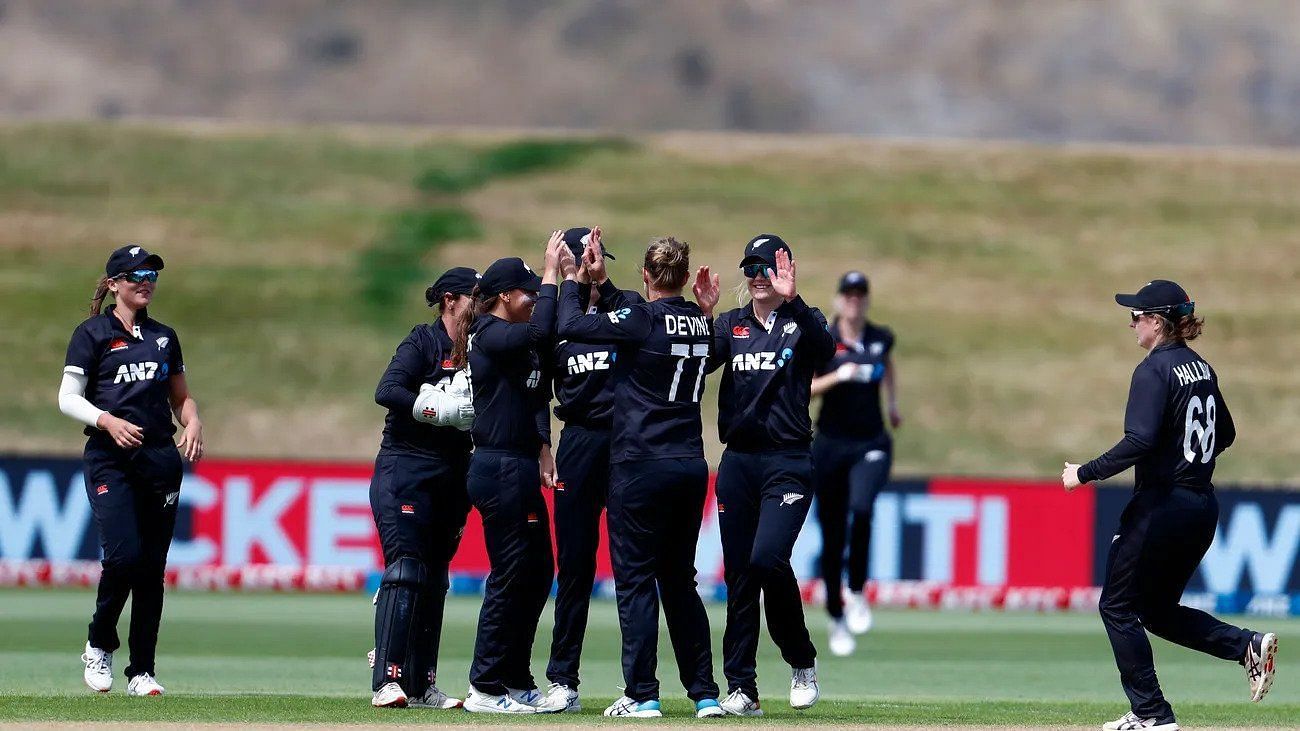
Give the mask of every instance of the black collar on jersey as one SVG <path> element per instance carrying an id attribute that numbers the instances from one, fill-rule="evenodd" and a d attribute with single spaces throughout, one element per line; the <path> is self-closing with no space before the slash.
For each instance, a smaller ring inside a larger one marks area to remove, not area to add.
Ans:
<path id="1" fill-rule="evenodd" d="M 858 332 L 858 342 L 861 343 L 865 342 L 867 333 L 873 326 L 871 322 L 864 318 L 863 326 Z M 836 316 L 831 324 L 831 332 L 836 339 L 840 339 L 840 324 L 843 318 Z"/>

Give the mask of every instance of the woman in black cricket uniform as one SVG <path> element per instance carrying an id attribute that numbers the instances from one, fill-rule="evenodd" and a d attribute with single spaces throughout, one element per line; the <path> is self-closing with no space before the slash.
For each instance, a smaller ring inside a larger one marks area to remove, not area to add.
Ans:
<path id="1" fill-rule="evenodd" d="M 1260 701 L 1272 683 L 1277 639 L 1273 633 L 1259 633 L 1229 625 L 1207 613 L 1179 604 L 1182 593 L 1213 539 L 1218 519 L 1218 505 L 1211 480 L 1217 457 L 1235 441 L 1235 427 L 1213 369 L 1186 343 L 1201 334 L 1204 319 L 1194 316 L 1194 304 L 1180 286 L 1168 280 L 1153 280 L 1133 295 L 1116 294 L 1116 302 L 1131 310 L 1131 325 L 1139 346 L 1149 352 L 1134 371 L 1126 409 L 1124 438 L 1109 451 L 1082 466 L 1066 462 L 1062 477 L 1066 490 L 1114 476 L 1135 466 L 1134 495 L 1123 513 L 1108 555 L 1100 612 L 1114 652 L 1123 687 L 1132 707 L 1129 713 L 1102 727 L 1109 730 L 1144 729 L 1171 731 L 1178 729 L 1174 714 L 1159 688 L 1147 631 L 1174 643 L 1244 665 L 1253 701 Z"/>
<path id="2" fill-rule="evenodd" d="M 458 326 L 453 362 L 456 367 L 468 363 L 475 416 L 472 432 L 475 449 L 469 467 L 468 492 L 482 519 L 491 568 L 485 587 L 465 708 L 471 712 L 524 713 L 559 711 L 537 689 L 530 668 L 531 652 L 540 615 L 551 588 L 554 570 L 547 510 L 539 486 L 554 487 L 556 476 L 550 449 L 549 392 L 544 374 L 554 328 L 557 268 L 563 232 L 554 231 L 547 245 L 544 277 L 539 278 L 519 257 L 500 259 L 485 270 L 474 295 L 477 307 Z"/>
<path id="3" fill-rule="evenodd" d="M 835 355 L 812 382 L 812 395 L 823 395 L 812 450 L 816 481 L 817 512 L 823 540 L 820 567 L 826 593 L 826 608 L 830 617 L 829 644 L 832 655 L 847 656 L 855 649 L 854 635 L 868 632 L 873 620 L 863 589 L 868 575 L 871 528 L 874 500 L 888 480 L 892 461 L 892 440 L 885 426 L 881 406 L 881 386 L 885 389 L 890 427 L 897 429 L 901 424 L 896 395 L 895 368 L 892 358 L 894 335 L 889 329 L 866 321 L 870 285 L 864 273 L 850 270 L 841 277 L 836 300 L 837 316 L 830 329 L 835 342 Z M 848 539 L 848 607 L 842 593 L 846 535 Z"/>
<path id="4" fill-rule="evenodd" d="M 425 293 L 428 306 L 439 306 L 439 316 L 433 323 L 417 325 L 399 345 L 376 390 L 375 401 L 388 409 L 370 490 L 370 501 L 384 556 L 385 569 L 376 602 L 372 688 L 375 707 L 401 707 L 409 704 L 442 709 L 459 707 L 462 703 L 436 688 L 436 673 L 449 566 L 461 539 L 470 505 L 465 482 L 472 445 L 469 433 L 473 414 L 466 373 L 453 367 L 451 335 L 460 317 L 473 306 L 471 296 L 479 275 L 472 269 L 458 266 L 445 272 Z"/>
<path id="5" fill-rule="evenodd" d="M 808 306 L 797 293 L 795 268 L 789 246 L 778 236 L 763 233 L 747 242 L 741 263 L 751 303 L 716 317 L 709 368 L 725 368 L 719 393 L 719 434 L 726 447 L 718 471 L 716 486 L 728 600 L 723 666 L 729 685 L 729 696 L 721 705 L 730 715 L 761 716 L 756 673 L 761 594 L 764 601 L 769 632 L 792 669 L 790 704 L 797 709 L 812 707 L 819 695 L 815 666 L 815 650 L 807 632 L 799 588 L 789 559 L 812 500 L 811 423 L 808 412 L 812 377 L 834 355 L 834 344 L 821 311 Z"/>
<path id="6" fill-rule="evenodd" d="M 550 681 L 548 700 L 572 713 L 581 710 L 578 692 L 580 660 L 596 568 L 600 521 L 606 505 L 610 475 L 610 452 L 613 403 L 612 373 L 618 354 L 617 344 L 560 339 L 555 346 L 551 362 L 556 399 L 555 415 L 564 423 L 556 456 L 558 474 L 564 476 L 554 490 L 554 520 L 558 570 L 554 630 L 547 676 Z M 589 259 L 576 273 L 580 303 L 586 313 L 605 313 L 643 301 L 637 293 L 620 291 L 607 276 L 602 256 L 594 259 L 584 256 L 589 243 L 613 260 L 600 242 L 600 229 L 581 227 L 564 231 L 564 242 L 576 260 Z"/>
<path id="7" fill-rule="evenodd" d="M 584 342 L 617 344 L 618 351 L 614 369 L 610 488 L 607 515 L 621 631 L 625 694 L 604 711 L 605 716 L 648 718 L 661 716 L 656 668 L 660 604 L 662 600 L 681 680 L 695 704 L 697 717 L 721 716 L 717 685 L 713 680 L 708 618 L 696 588 L 694 559 L 707 491 L 708 470 L 703 455 L 700 408 L 710 337 L 708 323 L 700 307 L 680 296 L 689 276 L 689 247 L 673 238 L 654 239 L 646 251 L 642 273 L 648 300 L 601 313 L 585 313 L 571 255 L 565 257 L 558 324 L 559 337 Z M 717 302 L 717 283 L 703 266 L 697 275 L 696 296 L 701 301 Z M 599 237 L 587 248 L 588 271 L 600 270 Z"/>
<path id="8" fill-rule="evenodd" d="M 166 556 L 173 536 L 182 472 L 181 454 L 193 464 L 203 456 L 202 425 L 185 380 L 182 352 L 176 332 L 147 314 L 164 260 L 138 246 L 127 245 L 112 252 L 91 303 L 91 317 L 76 328 L 70 341 L 59 398 L 60 410 L 85 425 L 84 479 L 104 554 L 96 608 L 90 624 L 83 658 L 85 683 L 98 692 L 107 692 L 112 686 L 112 654 L 120 646 L 116 625 L 129 594 L 132 598 L 127 694 L 132 696 L 161 695 L 165 689 L 155 680 L 155 655 L 162 608 Z M 173 415 L 185 429 L 178 445 L 171 442 L 176 430 Z M 111 294 L 115 302 L 101 311 L 103 299 Z"/>

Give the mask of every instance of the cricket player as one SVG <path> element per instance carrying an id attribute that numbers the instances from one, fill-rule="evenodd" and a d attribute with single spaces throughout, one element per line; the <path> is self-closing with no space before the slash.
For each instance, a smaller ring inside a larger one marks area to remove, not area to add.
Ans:
<path id="1" fill-rule="evenodd" d="M 561 231 L 555 231 L 547 244 L 544 275 L 540 278 L 518 257 L 499 259 L 485 270 L 473 295 L 477 305 L 458 323 L 452 367 L 468 363 L 475 416 L 471 433 L 475 448 L 468 472 L 468 494 L 482 518 L 490 566 L 477 632 L 465 709 L 473 712 L 515 714 L 564 710 L 538 691 L 529 664 L 538 622 L 554 578 L 549 520 L 540 485 L 553 489 L 557 475 L 550 449 L 549 390 L 544 373 L 554 328 L 559 250 L 564 248 Z"/>
<path id="2" fill-rule="evenodd" d="M 661 716 L 659 683 L 656 677 L 659 605 L 662 600 L 681 680 L 700 717 L 723 716 L 713 676 L 708 617 L 696 588 L 694 559 L 707 492 L 708 468 L 703 455 L 700 409 L 710 337 L 709 324 L 700 306 L 681 297 L 690 275 L 688 245 L 668 236 L 652 240 L 645 254 L 642 275 L 647 301 L 588 315 L 581 301 L 577 262 L 566 256 L 559 303 L 558 338 L 574 341 L 615 344 L 619 351 L 614 365 L 610 484 L 607 513 L 622 641 L 624 695 L 603 711 L 606 717 L 649 718 Z M 717 301 L 717 281 L 704 266 L 697 272 L 696 299 Z M 599 237 L 587 247 L 588 272 L 601 269 Z"/>
<path id="3" fill-rule="evenodd" d="M 812 450 L 816 488 L 818 518 L 823 539 L 820 566 L 826 594 L 826 609 L 830 617 L 828 636 L 830 651 L 837 656 L 851 655 L 856 645 L 855 635 L 866 633 L 872 625 L 872 614 L 864 591 L 868 570 L 874 500 L 888 480 L 892 461 L 892 441 L 881 408 L 882 385 L 887 402 L 890 428 L 897 429 L 902 421 L 897 405 L 896 370 L 892 355 L 895 339 L 891 329 L 866 321 L 870 285 L 864 273 L 850 270 L 841 277 L 835 302 L 836 316 L 829 329 L 835 343 L 835 355 L 812 381 L 811 394 L 823 396 Z M 848 545 L 848 593 L 842 591 L 846 537 Z"/>
<path id="4" fill-rule="evenodd" d="M 714 322 L 709 368 L 724 368 L 719 394 L 719 434 L 726 447 L 719 466 L 716 487 L 727 591 L 727 624 L 723 639 L 724 663 L 729 695 L 720 705 L 729 715 L 762 716 L 757 685 L 756 662 L 762 596 L 770 634 L 793 671 L 788 702 L 796 709 L 810 708 L 819 697 L 815 663 L 816 653 L 807 630 L 799 588 L 789 559 L 813 498 L 810 408 L 812 378 L 836 352 L 822 312 L 807 305 L 797 293 L 795 265 L 790 247 L 776 234 L 759 234 L 746 243 L 740 264 L 751 301 L 742 307 L 720 314 Z"/>
<path id="5" fill-rule="evenodd" d="M 83 656 L 85 683 L 98 693 L 111 690 L 113 654 L 120 644 L 116 626 L 129 595 L 132 599 L 127 695 L 156 697 L 165 691 L 155 677 L 155 656 L 162 610 L 166 558 L 174 532 L 182 473 L 182 455 L 193 464 L 203 457 L 203 432 L 195 401 L 188 390 L 181 347 L 176 330 L 152 318 L 148 312 L 164 260 L 137 245 L 126 245 L 111 253 L 90 305 L 90 317 L 74 330 L 69 345 L 58 399 L 61 412 L 85 425 L 84 478 L 103 553 L 97 600 Z M 179 445 L 172 442 L 176 430 L 173 417 L 184 427 Z M 114 303 L 103 309 L 103 300 L 111 294 Z"/>
<path id="6" fill-rule="evenodd" d="M 1125 417 L 1124 437 L 1111 450 L 1082 466 L 1067 462 L 1061 476 L 1067 490 L 1135 468 L 1134 493 L 1121 518 L 1109 551 L 1100 609 L 1131 710 L 1102 729 L 1176 731 L 1179 727 L 1157 680 L 1147 631 L 1174 643 L 1243 665 L 1252 701 L 1261 701 L 1273 682 L 1277 637 L 1272 633 L 1259 633 L 1229 625 L 1202 611 L 1178 604 L 1184 589 L 1214 538 L 1219 509 L 1211 481 L 1218 456 L 1232 444 L 1237 434 L 1214 369 L 1186 343 L 1201 335 L 1204 320 L 1195 316 L 1195 304 L 1181 286 L 1171 281 L 1154 279 L 1134 294 L 1116 294 L 1115 301 L 1129 310 L 1137 344 L 1148 352 L 1133 373 Z"/>
<path id="7" fill-rule="evenodd" d="M 561 338 L 554 349 L 551 364 L 557 404 L 553 412 L 564 424 L 556 454 L 557 472 L 563 477 L 554 489 L 554 514 L 557 563 L 557 586 L 554 629 L 547 675 L 550 682 L 548 697 L 567 712 L 581 711 L 579 695 L 579 667 L 595 574 L 601 522 L 609 491 L 611 434 L 614 405 L 612 378 L 619 348 L 613 343 L 587 343 Z M 594 241 L 603 254 L 589 266 L 584 263 L 577 272 L 579 302 L 587 313 L 606 313 L 644 301 L 638 293 L 619 290 L 608 277 L 603 258 L 615 258 L 600 244 L 600 228 L 576 227 L 564 231 L 564 242 L 577 262 L 583 260 L 588 244 Z"/>
<path id="8" fill-rule="evenodd" d="M 479 275 L 468 267 L 449 268 L 426 292 L 426 302 L 440 311 L 434 323 L 417 325 L 398 347 L 377 388 L 374 400 L 388 410 L 368 496 L 386 563 L 375 609 L 375 648 L 372 661 L 372 706 L 401 707 L 408 705 L 439 709 L 458 708 L 462 702 L 437 689 L 436 677 L 445 598 L 449 585 L 449 565 L 459 544 L 470 507 L 465 480 L 472 447 L 469 432 L 474 415 L 466 371 L 453 367 L 451 335 L 459 318 L 473 306 L 472 293 Z"/>

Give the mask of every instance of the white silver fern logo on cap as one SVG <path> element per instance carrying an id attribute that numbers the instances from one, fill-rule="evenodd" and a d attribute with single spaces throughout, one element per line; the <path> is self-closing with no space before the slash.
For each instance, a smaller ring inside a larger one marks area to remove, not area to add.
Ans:
<path id="1" fill-rule="evenodd" d="M 130 256 L 137 256 L 142 248 L 138 246 L 133 246 L 129 251 Z"/>
<path id="2" fill-rule="evenodd" d="M 751 243 L 751 250 L 757 250 L 761 245 L 769 240 L 768 238 L 762 238 L 755 241 Z"/>

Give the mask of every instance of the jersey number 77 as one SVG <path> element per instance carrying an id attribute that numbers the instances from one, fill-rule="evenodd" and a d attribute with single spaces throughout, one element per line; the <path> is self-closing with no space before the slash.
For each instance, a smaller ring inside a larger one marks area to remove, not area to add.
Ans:
<path id="1" fill-rule="evenodd" d="M 671 355 L 678 357 L 677 365 L 670 386 L 667 399 L 674 402 L 700 402 L 705 365 L 710 348 L 708 343 L 674 343 L 671 347 Z M 681 388 L 682 383 L 693 383 L 693 387 L 685 393 Z"/>

